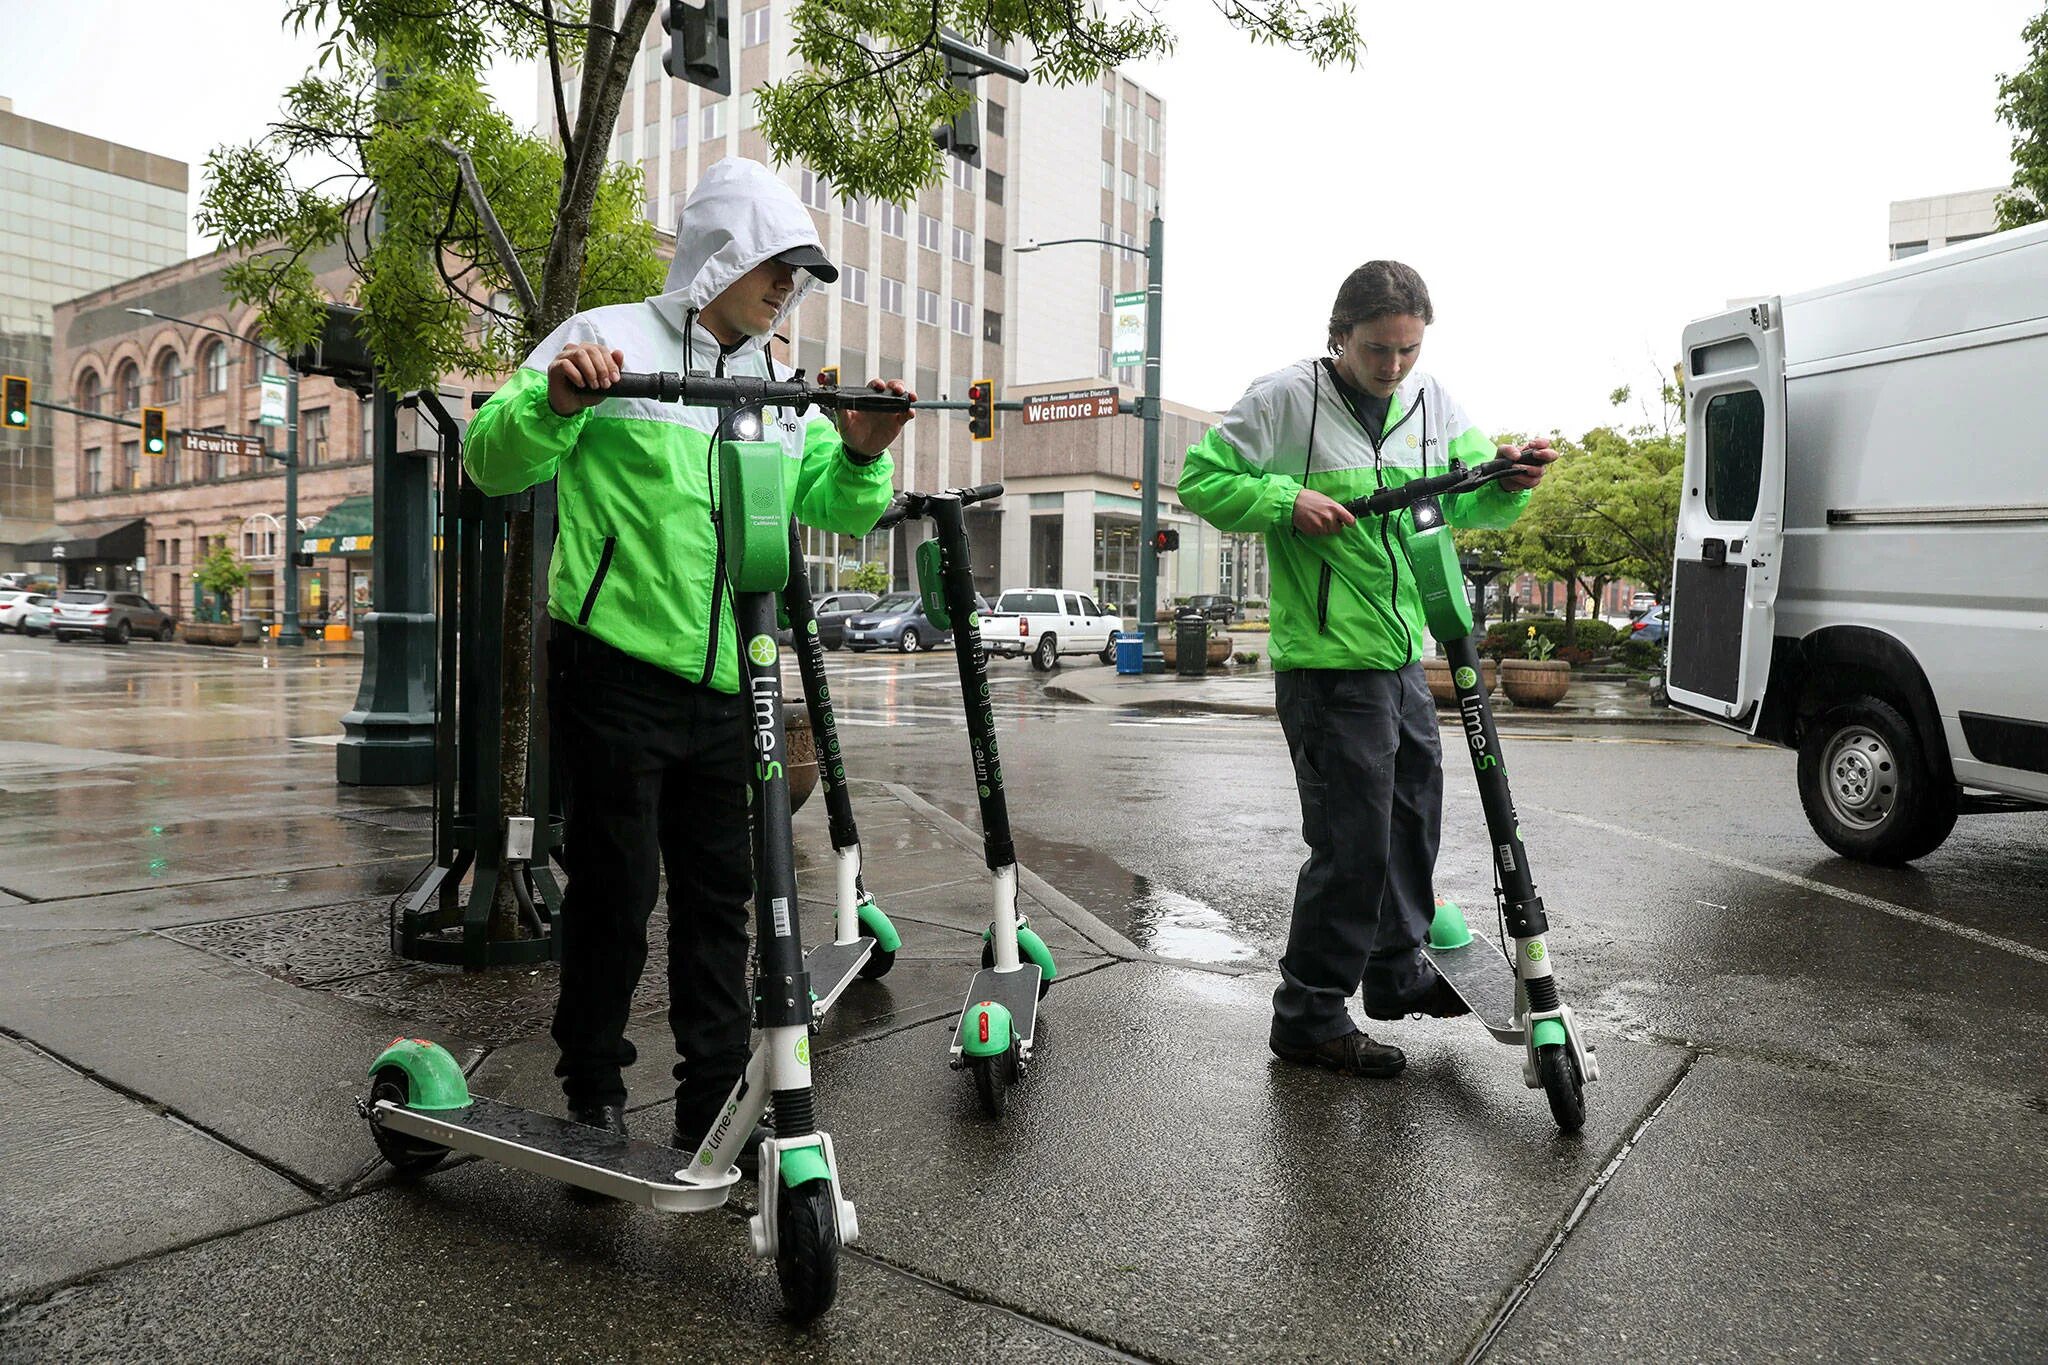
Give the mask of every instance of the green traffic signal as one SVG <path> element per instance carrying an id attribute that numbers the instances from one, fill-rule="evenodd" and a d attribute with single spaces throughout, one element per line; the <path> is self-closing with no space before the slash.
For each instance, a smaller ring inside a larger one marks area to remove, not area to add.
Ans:
<path id="1" fill-rule="evenodd" d="M 164 409 L 156 406 L 142 409 L 142 438 L 145 452 L 152 456 L 161 456 L 167 449 L 166 416 Z"/>
<path id="2" fill-rule="evenodd" d="M 4 403 L 5 427 L 12 429 L 27 429 L 30 424 L 30 381 L 26 376 L 8 375 L 0 383 L 4 383 Z"/>

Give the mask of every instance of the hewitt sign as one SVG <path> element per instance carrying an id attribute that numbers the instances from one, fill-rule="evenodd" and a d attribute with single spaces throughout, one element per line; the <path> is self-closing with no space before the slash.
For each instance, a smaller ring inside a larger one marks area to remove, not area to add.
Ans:
<path id="1" fill-rule="evenodd" d="M 1114 417 L 1118 408 L 1118 389 L 1113 386 L 1101 388 L 1028 397 L 1021 399 L 1021 418 L 1026 424 Z"/>

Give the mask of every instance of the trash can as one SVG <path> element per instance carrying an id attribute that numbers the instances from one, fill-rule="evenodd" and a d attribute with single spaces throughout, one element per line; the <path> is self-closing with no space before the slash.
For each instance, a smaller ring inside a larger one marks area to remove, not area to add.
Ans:
<path id="1" fill-rule="evenodd" d="M 1176 675 L 1184 677 L 1206 677 L 1209 623 L 1206 617 L 1197 612 L 1184 612 L 1175 619 L 1176 635 Z"/>
<path id="2" fill-rule="evenodd" d="M 1143 671 L 1143 635 L 1138 633 L 1117 633 L 1114 638 L 1114 652 L 1116 672 L 1120 675 L 1141 675 Z"/>

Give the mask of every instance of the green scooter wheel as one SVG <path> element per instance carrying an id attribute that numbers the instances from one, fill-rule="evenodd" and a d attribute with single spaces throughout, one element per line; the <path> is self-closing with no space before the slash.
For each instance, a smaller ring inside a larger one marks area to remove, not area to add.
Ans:
<path id="1" fill-rule="evenodd" d="M 995 955 L 992 941 L 985 936 L 980 962 L 982 969 L 992 969 L 995 965 Z M 1044 999 L 1053 981 L 1052 975 L 1044 970 L 1045 963 L 1041 963 L 1041 977 L 1038 987 L 1038 999 Z M 1035 960 L 1028 954 L 1024 954 L 1025 960 Z"/>
<path id="2" fill-rule="evenodd" d="M 373 1139 L 380 1153 L 398 1175 L 407 1178 L 423 1175 L 437 1166 L 450 1153 L 448 1148 L 388 1129 L 372 1120 L 371 1127 Z M 369 1102 L 374 1107 L 380 1100 L 404 1107 L 409 1101 L 410 1078 L 400 1066 L 381 1067 L 373 1076 Z"/>
<path id="3" fill-rule="evenodd" d="M 1017 1079 L 1015 1045 L 996 1055 L 973 1058 L 971 1062 L 977 1095 L 985 1116 L 1000 1120 L 1005 1114 L 1009 1089 Z"/>
<path id="4" fill-rule="evenodd" d="M 833 1304 L 838 1286 L 840 1246 L 830 1181 L 813 1178 L 781 1192 L 777 1208 L 777 1272 L 788 1316 L 796 1322 L 811 1322 Z"/>
<path id="5" fill-rule="evenodd" d="M 1540 1081 L 1554 1118 L 1561 1130 L 1567 1133 L 1576 1133 L 1582 1129 L 1584 1121 L 1583 1089 L 1575 1061 L 1569 1047 L 1555 1044 L 1536 1048 L 1536 1059 Z"/>
<path id="6" fill-rule="evenodd" d="M 857 973 L 860 978 L 872 980 L 885 976 L 893 966 L 896 956 L 894 951 L 881 948 L 878 942 Z M 860 930 L 860 936 L 872 940 L 876 936 L 863 925 Z"/>

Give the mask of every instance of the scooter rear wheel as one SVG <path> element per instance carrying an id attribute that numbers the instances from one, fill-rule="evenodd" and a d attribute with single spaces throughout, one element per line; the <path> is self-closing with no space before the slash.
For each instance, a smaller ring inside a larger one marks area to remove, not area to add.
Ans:
<path id="1" fill-rule="evenodd" d="M 371 1127 L 373 1139 L 380 1153 L 399 1176 L 408 1178 L 424 1174 L 439 1165 L 449 1152 L 448 1148 L 386 1128 L 372 1120 Z M 406 1072 L 398 1066 L 385 1066 L 373 1075 L 369 1102 L 373 1106 L 382 1099 L 402 1107 L 409 1102 L 410 1082 Z"/>
<path id="2" fill-rule="evenodd" d="M 777 1207 L 777 1273 L 788 1315 L 797 1322 L 811 1322 L 832 1306 L 838 1286 L 840 1246 L 830 1181 L 815 1178 L 782 1191 Z"/>
<path id="3" fill-rule="evenodd" d="M 992 1119 L 1001 1119 L 1005 1114 L 1009 1089 L 1017 1079 L 1014 1044 L 1011 1049 L 994 1056 L 974 1058 L 971 1063 L 977 1095 L 985 1115 Z"/>
<path id="4" fill-rule="evenodd" d="M 1539 1076 L 1555 1121 L 1565 1133 L 1577 1133 L 1584 1125 L 1584 1111 L 1582 1083 L 1571 1050 L 1565 1046 L 1553 1044 L 1537 1048 L 1536 1055 Z"/>

